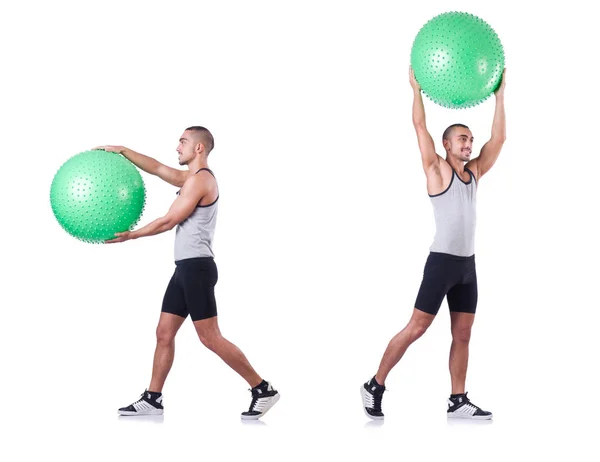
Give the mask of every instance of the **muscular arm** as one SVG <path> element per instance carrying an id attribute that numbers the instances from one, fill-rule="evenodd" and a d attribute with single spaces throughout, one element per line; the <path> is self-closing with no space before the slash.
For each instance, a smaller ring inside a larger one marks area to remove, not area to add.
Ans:
<path id="1" fill-rule="evenodd" d="M 416 131 L 424 172 L 428 174 L 439 166 L 439 157 L 435 151 L 435 147 L 433 139 L 427 129 L 424 105 L 422 99 L 420 87 L 414 76 L 412 69 L 410 69 L 409 74 L 410 83 L 413 89 L 414 97 L 412 112 L 412 118 L 414 127 Z"/>
<path id="2" fill-rule="evenodd" d="M 172 168 L 165 165 L 159 162 L 155 159 L 124 147 L 121 154 L 141 169 L 148 173 L 155 175 L 167 182 L 175 186 L 181 187 L 184 183 L 188 176 L 189 172 Z"/>
<path id="3" fill-rule="evenodd" d="M 102 146 L 94 149 L 102 149 L 107 151 L 120 153 L 139 168 L 147 173 L 154 175 L 171 184 L 178 187 L 182 187 L 190 172 L 171 168 L 159 162 L 155 159 L 122 146 Z"/>
<path id="4" fill-rule="evenodd" d="M 435 147 L 434 142 L 426 126 L 424 107 L 420 91 L 414 91 L 413 114 L 413 124 L 417 135 L 419 148 L 420 149 L 423 168 L 426 174 L 430 172 L 434 168 L 439 165 L 439 157 L 435 151 Z"/>
<path id="5" fill-rule="evenodd" d="M 503 74 L 502 81 L 498 89 L 495 93 L 496 101 L 496 105 L 492 127 L 492 131 L 490 140 L 484 144 L 478 157 L 467 163 L 466 167 L 471 167 L 475 174 L 478 180 L 492 168 L 499 156 L 501 150 L 506 139 L 506 127 L 504 99 L 505 74 Z"/>

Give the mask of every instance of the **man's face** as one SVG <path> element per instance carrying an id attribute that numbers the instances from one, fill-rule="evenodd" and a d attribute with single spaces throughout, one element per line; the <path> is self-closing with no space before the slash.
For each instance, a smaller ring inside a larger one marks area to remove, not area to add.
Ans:
<path id="1" fill-rule="evenodd" d="M 186 165 L 191 162 L 194 158 L 196 154 L 198 143 L 194 138 L 192 133 L 188 131 L 184 131 L 184 132 L 180 138 L 178 148 L 177 146 L 177 151 L 179 155 L 179 165 Z"/>
<path id="2" fill-rule="evenodd" d="M 473 141 L 474 139 L 470 130 L 466 128 L 459 127 L 455 127 L 452 132 L 450 139 L 446 141 L 449 147 L 449 154 L 454 156 L 465 162 L 469 161 L 471 156 Z"/>

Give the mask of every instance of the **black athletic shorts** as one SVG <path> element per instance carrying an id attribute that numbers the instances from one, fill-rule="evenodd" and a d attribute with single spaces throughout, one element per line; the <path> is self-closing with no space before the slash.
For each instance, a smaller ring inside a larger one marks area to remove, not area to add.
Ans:
<path id="1" fill-rule="evenodd" d="M 429 314 L 436 315 L 446 295 L 450 311 L 470 313 L 475 313 L 478 295 L 475 262 L 474 255 L 469 257 L 461 257 L 443 253 L 431 252 L 426 261 L 422 283 L 419 290 L 414 307 Z"/>
<path id="2" fill-rule="evenodd" d="M 163 301 L 162 312 L 174 314 L 185 318 L 189 314 L 193 322 L 216 316 L 217 312 L 214 288 L 218 279 L 217 267 L 212 257 L 199 257 L 176 261 L 176 268 L 166 290 Z"/>

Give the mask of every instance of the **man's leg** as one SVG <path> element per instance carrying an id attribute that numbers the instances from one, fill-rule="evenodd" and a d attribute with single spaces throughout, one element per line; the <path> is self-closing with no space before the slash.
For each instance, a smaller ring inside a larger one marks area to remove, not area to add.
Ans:
<path id="1" fill-rule="evenodd" d="M 217 308 L 214 289 L 218 279 L 218 273 L 216 265 L 212 258 L 203 258 L 181 263 L 186 304 L 188 308 L 197 333 L 202 343 L 221 358 L 228 365 L 247 381 L 251 388 L 252 398 L 249 410 L 242 413 L 242 419 L 257 419 L 261 417 L 278 401 L 280 396 L 270 383 L 263 380 L 256 372 L 240 349 L 222 336 L 218 325 Z"/>
<path id="2" fill-rule="evenodd" d="M 417 297 L 411 318 L 405 328 L 392 338 L 382 358 L 376 375 L 360 387 L 364 410 L 368 417 L 374 419 L 383 419 L 384 415 L 382 411 L 382 399 L 385 388 L 385 382 L 391 370 L 403 356 L 410 345 L 424 334 L 435 318 L 450 285 L 449 281 L 453 276 L 452 268 L 446 256 L 442 254 L 430 253 L 425 264 L 423 279 Z"/>
<path id="3" fill-rule="evenodd" d="M 385 381 L 389 373 L 402 357 L 410 345 L 416 340 L 421 337 L 430 325 L 435 317 L 435 314 L 430 314 L 415 308 L 411 318 L 405 328 L 392 338 L 381 360 L 379 368 L 376 375 L 371 379 L 362 385 L 360 390 L 363 403 L 363 408 L 367 416 L 372 419 L 379 420 L 383 419 L 384 415 L 382 411 L 382 400 L 385 389 Z"/>
<path id="4" fill-rule="evenodd" d="M 471 335 L 471 330 L 475 317 L 475 313 L 454 312 L 450 312 L 451 322 L 452 342 L 450 351 L 449 364 L 452 388 L 452 394 L 464 394 L 469 353 L 469 343 Z"/>
<path id="5" fill-rule="evenodd" d="M 262 378 L 258 375 L 240 349 L 222 336 L 218 325 L 217 316 L 200 320 L 194 322 L 195 329 L 203 345 L 216 354 L 227 364 L 247 381 L 250 387 L 254 388 L 262 382 Z"/>
<path id="6" fill-rule="evenodd" d="M 163 414 L 162 395 L 162 388 L 173 363 L 174 355 L 174 339 L 177 332 L 188 315 L 179 273 L 176 269 L 167 287 L 163 300 L 163 304 L 156 332 L 157 338 L 157 343 L 155 351 L 152 375 L 149 389 L 146 389 L 139 399 L 130 405 L 119 409 L 119 414 L 132 416 L 134 415 Z"/>
<path id="7" fill-rule="evenodd" d="M 194 321 L 194 325 L 201 341 L 205 346 L 216 354 L 228 365 L 247 381 L 251 388 L 252 399 L 248 411 L 242 412 L 241 418 L 247 420 L 255 420 L 261 418 L 280 398 L 278 391 L 274 389 L 270 383 L 263 380 L 256 372 L 240 349 L 222 336 L 218 326 L 217 315 L 210 318 Z"/>
<path id="8" fill-rule="evenodd" d="M 173 364 L 175 349 L 175 336 L 186 318 L 162 311 L 156 331 L 157 341 L 154 358 L 151 382 L 148 391 L 155 392 L 161 392 L 168 374 Z"/>
<path id="9" fill-rule="evenodd" d="M 392 338 L 383 356 L 377 373 L 375 377 L 377 383 L 383 386 L 388 375 L 392 368 L 397 364 L 411 344 L 423 335 L 434 319 L 435 315 L 427 313 L 415 308 L 411 318 L 405 328 Z"/>
<path id="10" fill-rule="evenodd" d="M 215 353 L 227 364 L 247 381 L 249 385 L 253 388 L 262 383 L 262 379 L 252 367 L 240 349 L 222 336 L 218 324 L 217 307 L 214 289 L 218 279 L 218 272 L 216 264 L 212 258 L 186 260 L 180 265 L 186 303 L 197 333 L 203 345 Z"/>
<path id="11" fill-rule="evenodd" d="M 407 326 L 390 341 L 382 359 L 377 373 L 375 377 L 377 383 L 383 386 L 388 374 L 402 357 L 409 346 L 416 340 L 421 337 L 433 321 L 451 285 L 449 281 L 454 277 L 453 260 L 442 254 L 430 253 L 425 265 L 423 277 L 416 300 L 412 316 Z"/>
<path id="12" fill-rule="evenodd" d="M 452 390 L 453 395 L 465 393 L 465 386 L 469 352 L 469 345 L 472 326 L 474 322 L 478 298 L 478 293 L 476 273 L 474 259 L 469 259 L 461 262 L 461 271 L 464 272 L 463 283 L 455 285 L 448 292 L 447 297 L 451 318 L 451 325 L 452 341 L 449 360 Z"/>
<path id="13" fill-rule="evenodd" d="M 474 321 L 478 296 L 477 283 L 474 260 L 467 260 L 465 264 L 466 268 L 464 282 L 453 287 L 447 294 L 451 317 L 452 344 L 450 351 L 449 366 L 451 378 L 452 393 L 448 401 L 447 417 L 452 418 L 482 419 L 487 420 L 492 418 L 492 413 L 484 410 L 473 404 L 467 396 L 465 389 L 469 352 L 469 345 L 472 327 Z"/>

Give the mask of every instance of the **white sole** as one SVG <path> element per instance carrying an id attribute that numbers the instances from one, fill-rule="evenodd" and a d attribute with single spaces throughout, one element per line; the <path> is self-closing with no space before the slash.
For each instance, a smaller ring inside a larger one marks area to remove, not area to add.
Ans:
<path id="1" fill-rule="evenodd" d="M 265 408 L 261 414 L 253 416 L 243 415 L 242 413 L 241 418 L 243 420 L 257 420 L 264 416 L 278 401 L 279 401 L 280 397 L 279 391 L 269 402 L 267 407 Z"/>
<path id="2" fill-rule="evenodd" d="M 459 414 L 447 413 L 447 418 L 459 419 L 478 420 L 491 420 L 493 416 L 494 415 L 484 416 L 472 416 L 463 414 Z"/>
<path id="3" fill-rule="evenodd" d="M 366 396 L 365 398 L 366 390 L 364 389 L 364 385 L 361 385 L 361 390 L 360 388 L 363 406 L 363 410 L 366 416 L 373 420 L 384 420 L 384 417 L 373 416 L 368 413 L 366 409 Z"/>
<path id="4" fill-rule="evenodd" d="M 133 416 L 154 415 L 163 415 L 164 411 L 164 410 L 160 409 L 156 409 L 154 410 L 147 410 L 138 412 L 126 411 L 118 411 L 119 416 L 120 415 L 127 416 Z"/>

